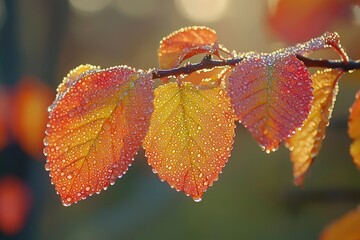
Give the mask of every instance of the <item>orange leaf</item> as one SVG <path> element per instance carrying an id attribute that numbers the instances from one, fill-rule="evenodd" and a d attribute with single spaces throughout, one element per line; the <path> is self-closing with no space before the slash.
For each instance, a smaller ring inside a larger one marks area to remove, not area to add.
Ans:
<path id="1" fill-rule="evenodd" d="M 356 95 L 356 99 L 351 108 L 350 109 L 350 113 L 348 125 L 349 127 L 348 132 L 349 136 L 353 139 L 353 141 L 350 147 L 350 153 L 356 166 L 360 169 L 360 96 L 360 91 L 358 91 Z"/>
<path id="2" fill-rule="evenodd" d="M 30 192 L 24 182 L 16 177 L 12 176 L 5 176 L 0 179 L 0 230 L 7 235 L 14 235 L 20 232 L 23 227 L 29 210 L 31 205 L 31 197 Z"/>
<path id="3" fill-rule="evenodd" d="M 35 158 L 39 158 L 43 157 L 42 152 L 45 127 L 48 120 L 47 108 L 54 97 L 54 95 L 51 91 L 48 86 L 36 79 L 31 77 L 24 77 L 19 83 L 16 88 L 13 98 L 11 110 L 11 129 L 20 145 L 24 150 L 28 154 Z"/>
<path id="4" fill-rule="evenodd" d="M 182 61 L 200 53 L 208 53 L 217 54 L 219 48 L 218 43 L 217 36 L 215 31 L 206 27 L 192 26 L 194 27 L 189 27 L 183 28 L 173 33 L 166 37 L 160 42 L 160 46 L 158 52 L 159 63 L 161 69 L 168 69 L 173 68 L 179 66 Z"/>
<path id="5" fill-rule="evenodd" d="M 293 136 L 286 140 L 287 146 L 291 151 L 290 155 L 293 162 L 293 174 L 295 179 L 294 181 L 296 185 L 301 185 L 303 181 L 303 176 L 312 163 L 314 158 L 318 153 L 321 147 L 322 142 L 325 137 L 326 127 L 328 126 L 338 90 L 338 81 L 343 72 L 342 70 L 332 70 L 328 69 L 317 73 L 312 76 L 313 86 L 313 93 L 314 97 L 310 113 L 300 130 L 298 129 Z"/>
<path id="6" fill-rule="evenodd" d="M 320 239 L 323 240 L 356 240 L 360 239 L 360 209 L 356 209 L 349 212 L 343 216 L 332 223 L 328 225 L 322 233 Z"/>
<path id="7" fill-rule="evenodd" d="M 195 201 L 199 201 L 207 188 L 213 184 L 217 179 L 229 157 L 233 142 L 234 130 L 235 126 L 233 112 L 228 96 L 221 88 L 217 87 L 211 88 L 199 87 L 185 81 L 182 85 L 171 83 L 158 87 L 155 91 L 154 108 L 154 112 L 151 118 L 151 124 L 143 145 L 145 149 L 149 164 L 153 167 L 154 172 L 157 172 L 162 180 L 166 181 L 178 191 L 184 191 L 186 195 L 192 196 Z"/>
<path id="8" fill-rule="evenodd" d="M 102 70 L 90 65 L 81 66 L 70 72 L 58 89 L 57 98 L 49 109 L 50 115 L 47 131 L 47 136 L 43 141 L 47 147 L 43 150 L 47 156 L 47 162 L 46 167 L 65 206 L 85 198 L 106 188 L 125 173 L 130 165 L 147 131 L 152 110 L 153 88 L 152 74 L 136 71 L 125 66 L 121 66 Z"/>
<path id="9" fill-rule="evenodd" d="M 236 66 L 229 78 L 229 95 L 239 121 L 243 123 L 253 136 L 268 153 L 277 149 L 280 143 L 285 139 L 292 135 L 296 128 L 300 127 L 308 115 L 312 98 L 311 79 L 305 65 L 293 55 L 284 56 L 277 56 L 273 54 L 256 55 L 247 58 Z"/>

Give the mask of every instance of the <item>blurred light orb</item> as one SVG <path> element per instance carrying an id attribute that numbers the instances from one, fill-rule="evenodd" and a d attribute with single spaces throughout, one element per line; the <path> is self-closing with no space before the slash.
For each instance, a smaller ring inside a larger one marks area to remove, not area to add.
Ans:
<path id="1" fill-rule="evenodd" d="M 108 6 L 111 4 L 112 0 L 69 0 L 70 3 L 74 10 L 75 10 L 82 13 L 90 13 L 88 14 L 99 12 L 103 10 Z"/>
<path id="2" fill-rule="evenodd" d="M 226 13 L 227 8 L 229 4 L 230 0 L 175 0 L 175 4 L 179 12 L 184 16 L 190 20 L 196 22 L 203 23 L 214 22 L 220 20 Z"/>
<path id="3" fill-rule="evenodd" d="M 145 0 L 147 1 L 139 0 L 134 0 L 130 1 L 126 0 L 113 0 L 113 4 L 116 10 L 120 13 L 125 15 L 125 16 L 137 18 L 148 17 L 156 14 L 157 11 L 161 2 L 160 0 Z"/>
<path id="4" fill-rule="evenodd" d="M 7 12 L 5 4 L 3 0 L 0 0 L 0 29 L 4 26 L 7 16 Z"/>
<path id="5" fill-rule="evenodd" d="M 360 6 L 358 5 L 354 5 L 352 9 L 354 17 L 354 22 L 356 25 L 360 25 Z"/>

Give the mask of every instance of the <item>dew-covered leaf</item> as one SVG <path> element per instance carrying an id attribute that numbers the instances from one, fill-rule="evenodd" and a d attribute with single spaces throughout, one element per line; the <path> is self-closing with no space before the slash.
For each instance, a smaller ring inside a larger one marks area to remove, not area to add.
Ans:
<path id="1" fill-rule="evenodd" d="M 217 54 L 219 48 L 217 36 L 215 31 L 206 27 L 195 26 L 191 27 L 186 27 L 174 32 L 168 36 L 162 39 L 158 52 L 158 57 L 161 70 L 162 69 L 168 69 L 173 68 L 179 66 L 182 61 L 193 56 L 197 54 L 204 53 L 208 53 Z"/>
<path id="2" fill-rule="evenodd" d="M 263 148 L 268 152 L 276 150 L 282 141 L 292 135 L 296 128 L 301 127 L 309 112 L 312 98 L 312 92 L 310 75 L 304 64 L 293 55 L 284 56 L 284 57 L 273 54 L 265 54 L 261 55 L 254 55 L 237 64 L 229 78 L 228 92 L 237 117 L 251 133 Z"/>
<path id="3" fill-rule="evenodd" d="M 125 66 L 121 66 L 102 70 L 90 65 L 85 65 L 77 68 L 70 72 L 58 89 L 57 98 L 49 108 L 50 118 L 44 141 L 45 147 L 44 152 L 47 157 L 46 169 L 50 171 L 50 175 L 57 191 L 60 195 L 65 206 L 85 198 L 106 188 L 125 173 L 130 165 L 147 131 L 153 107 L 152 103 L 153 97 L 153 83 L 151 73 L 139 72 Z"/>
<path id="4" fill-rule="evenodd" d="M 343 72 L 344 71 L 335 69 L 333 70 L 328 69 L 322 72 L 318 72 L 312 76 L 313 85 L 313 93 L 314 97 L 309 115 L 301 128 L 296 130 L 296 132 L 293 136 L 286 140 L 287 146 L 291 151 L 290 155 L 293 163 L 294 184 L 301 185 L 303 181 L 303 176 L 306 172 L 312 163 L 314 158 L 318 153 L 321 147 L 322 142 L 325 137 L 326 128 L 329 123 L 329 121 L 335 101 L 338 90 L 338 80 Z"/>
<path id="5" fill-rule="evenodd" d="M 185 82 L 181 85 L 171 83 L 158 87 L 155 91 L 154 108 L 154 112 L 151 118 L 151 124 L 143 145 L 146 151 L 149 163 L 162 180 L 166 181 L 178 191 L 184 191 L 186 195 L 192 196 L 196 200 L 200 200 L 207 188 L 213 184 L 217 179 L 229 157 L 232 148 L 235 125 L 233 111 L 228 96 L 220 87 L 208 88 L 196 86 L 189 82 Z"/>
<path id="6" fill-rule="evenodd" d="M 360 210 L 359 208 L 349 212 L 340 218 L 328 225 L 322 233 L 320 239 L 321 240 L 356 240 L 360 239 Z"/>
<path id="7" fill-rule="evenodd" d="M 360 169 L 360 96 L 360 91 L 358 91 L 356 95 L 356 99 L 351 108 L 350 109 L 350 113 L 348 125 L 348 133 L 350 137 L 351 137 L 353 141 L 350 147 L 350 153 L 356 166 Z"/>

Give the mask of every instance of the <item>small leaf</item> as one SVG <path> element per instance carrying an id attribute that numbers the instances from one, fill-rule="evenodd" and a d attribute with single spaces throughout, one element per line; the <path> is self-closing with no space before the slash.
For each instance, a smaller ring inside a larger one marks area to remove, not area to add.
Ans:
<path id="1" fill-rule="evenodd" d="M 130 165 L 147 131 L 153 107 L 152 103 L 153 95 L 153 83 L 151 73 L 138 72 L 125 66 L 121 66 L 102 70 L 90 65 L 81 66 L 70 72 L 58 89 L 58 95 L 50 109 L 50 118 L 46 132 L 47 136 L 44 140 L 46 147 L 43 152 L 47 155 L 46 169 L 50 171 L 50 175 L 58 193 L 66 206 L 85 198 L 106 188 L 125 173 Z"/>
<path id="2" fill-rule="evenodd" d="M 48 119 L 47 107 L 48 107 L 55 95 L 48 86 L 37 79 L 32 77 L 23 77 L 16 88 L 12 99 L 11 124 L 11 129 L 18 142 L 25 152 L 34 158 L 38 159 L 42 157 L 43 143 L 44 133 Z"/>
<path id="3" fill-rule="evenodd" d="M 314 158 L 318 153 L 321 147 L 322 142 L 325 137 L 326 127 L 328 126 L 338 90 L 338 81 L 343 72 L 344 71 L 335 69 L 335 70 L 328 69 L 317 73 L 312 76 L 313 86 L 313 93 L 314 97 L 310 113 L 300 130 L 298 129 L 293 136 L 286 140 L 287 146 L 291 151 L 291 159 L 293 163 L 294 184 L 301 185 L 303 181 L 303 176 L 306 172 L 312 163 Z"/>
<path id="4" fill-rule="evenodd" d="M 182 61 L 200 53 L 208 53 L 217 54 L 219 48 L 217 36 L 215 31 L 206 27 L 192 26 L 194 27 L 189 27 L 183 28 L 173 33 L 166 37 L 160 42 L 160 46 L 158 52 L 159 63 L 161 69 L 168 69 L 173 68 L 179 66 Z"/>
<path id="5" fill-rule="evenodd" d="M 350 109 L 350 113 L 348 125 L 349 126 L 348 133 L 350 137 L 353 141 L 350 147 L 350 153 L 356 166 L 360 169 L 360 96 L 360 91 L 358 91 L 356 95 L 356 99 L 351 108 Z"/>
<path id="6" fill-rule="evenodd" d="M 235 125 L 233 111 L 227 94 L 219 87 L 210 88 L 198 87 L 185 81 L 182 85 L 171 83 L 158 87 L 155 91 L 154 112 L 151 118 L 151 124 L 143 145 L 145 149 L 149 164 L 153 167 L 154 172 L 157 172 L 162 180 L 166 181 L 178 191 L 184 191 L 186 195 L 192 196 L 196 201 L 200 200 L 207 188 L 213 184 L 217 179 L 229 157 L 232 148 Z"/>
<path id="7" fill-rule="evenodd" d="M 356 240 L 360 239 L 360 209 L 356 209 L 349 212 L 343 216 L 332 223 L 328 225 L 322 233 L 320 239 L 323 240 Z"/>
<path id="8" fill-rule="evenodd" d="M 283 56 L 274 54 L 254 55 L 245 59 L 236 66 L 229 78 L 229 86 L 228 92 L 237 117 L 251 133 L 263 148 L 268 152 L 276 150 L 281 142 L 293 134 L 296 128 L 301 127 L 309 112 L 312 98 L 312 92 L 310 75 L 305 65 L 293 55 Z"/>

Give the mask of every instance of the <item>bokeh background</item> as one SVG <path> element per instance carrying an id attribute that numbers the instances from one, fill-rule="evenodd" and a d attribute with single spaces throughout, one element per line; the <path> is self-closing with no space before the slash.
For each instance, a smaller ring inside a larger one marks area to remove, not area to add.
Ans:
<path id="1" fill-rule="evenodd" d="M 70 70 L 81 64 L 88 63 L 105 67 L 124 64 L 137 68 L 146 69 L 157 66 L 157 48 L 161 38 L 182 27 L 194 25 L 205 25 L 216 30 L 220 40 L 229 50 L 267 52 L 320 35 L 326 31 L 337 31 L 341 37 L 342 43 L 352 59 L 360 59 L 360 2 L 353 0 L 305 0 L 301 1 L 281 0 L 171 0 L 0 0 L 0 239 L 80 239 L 300 239 L 317 239 L 326 225 L 360 203 L 360 174 L 353 164 L 348 150 L 350 141 L 347 135 L 348 111 L 360 86 L 360 74 L 355 72 L 344 76 L 341 81 L 338 99 L 323 147 L 302 187 L 295 187 L 292 183 L 292 167 L 287 149 L 283 148 L 269 155 L 261 151 L 248 132 L 241 125 L 237 127 L 233 153 L 218 182 L 206 192 L 201 202 L 197 203 L 161 182 L 147 164 L 142 149 L 127 174 L 108 190 L 70 207 L 64 207 L 50 182 L 50 178 L 44 168 L 45 158 L 42 153 L 42 141 L 47 118 L 47 108 L 54 99 L 56 87 Z M 337 57 L 327 52 L 321 52 L 317 57 Z"/>

